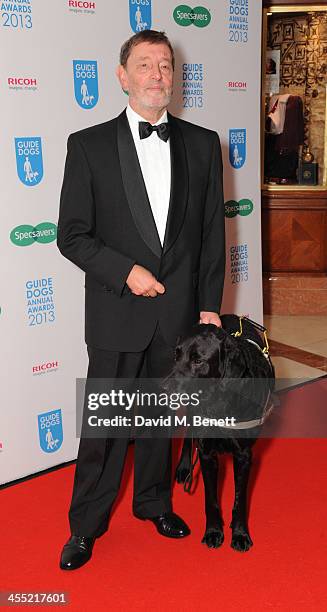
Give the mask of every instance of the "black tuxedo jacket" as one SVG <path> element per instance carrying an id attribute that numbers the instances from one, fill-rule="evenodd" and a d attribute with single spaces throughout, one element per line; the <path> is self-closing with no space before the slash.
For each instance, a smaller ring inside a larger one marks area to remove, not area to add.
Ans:
<path id="1" fill-rule="evenodd" d="M 151 338 L 158 320 L 166 341 L 173 347 L 178 336 L 199 320 L 200 310 L 219 312 L 222 297 L 225 262 L 224 205 L 221 149 L 218 136 L 215 132 L 168 115 L 171 132 L 170 140 L 171 156 L 171 194 L 164 241 L 161 245 L 125 110 L 124 110 L 116 119 L 70 134 L 62 189 L 58 227 L 58 246 L 62 254 L 85 271 L 85 329 L 86 343 L 94 348 L 123 351 L 140 351 L 145 349 Z M 166 288 L 165 293 L 154 298 L 133 295 L 125 281 L 135 262 L 147 268 Z"/>

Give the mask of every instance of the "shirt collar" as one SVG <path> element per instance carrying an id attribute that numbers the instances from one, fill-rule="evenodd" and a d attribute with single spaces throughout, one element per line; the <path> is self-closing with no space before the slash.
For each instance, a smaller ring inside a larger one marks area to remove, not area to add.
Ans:
<path id="1" fill-rule="evenodd" d="M 133 110 L 129 104 L 128 105 L 126 109 L 126 114 L 133 134 L 138 136 L 139 138 L 139 131 L 138 127 L 139 121 L 147 121 L 145 118 L 141 116 Z M 163 114 L 158 121 L 154 124 L 152 125 L 158 125 L 164 122 L 168 122 L 167 111 L 166 109 Z"/>

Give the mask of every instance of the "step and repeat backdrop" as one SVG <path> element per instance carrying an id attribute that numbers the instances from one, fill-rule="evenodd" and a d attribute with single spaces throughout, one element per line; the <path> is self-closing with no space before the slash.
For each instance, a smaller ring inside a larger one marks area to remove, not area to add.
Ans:
<path id="1" fill-rule="evenodd" d="M 176 51 L 174 98 L 169 111 L 187 120 L 218 131 L 223 148 L 227 247 L 227 262 L 223 312 L 246 314 L 261 323 L 262 317 L 260 199 L 259 179 L 260 158 L 260 91 L 261 9 L 255 0 L 204 0 L 203 6 L 180 4 L 175 0 L 93 0 L 0 0 L 0 40 L 1 58 L 0 79 L 2 120 L 0 155 L 2 198 L 0 213 L 1 275 L 0 317 L 1 347 L 0 483 L 6 483 L 76 458 L 78 443 L 75 433 L 75 379 L 86 375 L 87 362 L 84 341 L 84 276 L 80 270 L 61 256 L 56 246 L 58 208 L 68 136 L 71 132 L 114 118 L 126 106 L 127 97 L 121 90 L 115 75 L 121 44 L 134 33 L 149 28 L 166 31 Z"/>

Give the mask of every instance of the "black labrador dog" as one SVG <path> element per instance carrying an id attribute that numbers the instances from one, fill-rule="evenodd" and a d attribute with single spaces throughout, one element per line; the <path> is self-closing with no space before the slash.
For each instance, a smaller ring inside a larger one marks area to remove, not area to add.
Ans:
<path id="1" fill-rule="evenodd" d="M 175 366 L 164 382 L 164 388 L 171 390 L 184 389 L 188 380 L 208 378 L 215 380 L 218 390 L 211 408 L 211 414 L 219 417 L 234 416 L 236 421 L 235 428 L 224 429 L 220 428 L 208 434 L 203 433 L 196 439 L 205 491 L 206 528 L 202 542 L 210 548 L 217 548 L 224 542 L 223 523 L 217 497 L 218 475 L 218 453 L 232 452 L 233 457 L 235 496 L 231 522 L 232 536 L 231 545 L 233 549 L 243 552 L 249 550 L 253 543 L 250 536 L 247 523 L 247 492 L 252 456 L 252 447 L 258 436 L 263 423 L 271 408 L 271 401 L 274 384 L 274 369 L 269 358 L 267 337 L 263 340 L 257 329 L 267 331 L 249 319 L 232 315 L 221 315 L 222 329 L 210 324 L 196 324 L 187 336 L 179 337 L 175 351 Z M 176 481 L 184 484 L 192 473 L 193 440 L 189 437 L 184 440 L 181 457 L 176 472 Z"/>

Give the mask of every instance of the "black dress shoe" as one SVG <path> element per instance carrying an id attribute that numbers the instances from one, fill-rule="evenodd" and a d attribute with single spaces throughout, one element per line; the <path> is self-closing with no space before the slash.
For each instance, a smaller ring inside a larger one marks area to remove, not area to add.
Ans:
<path id="1" fill-rule="evenodd" d="M 89 537 L 72 535 L 64 546 L 61 554 L 60 563 L 60 568 L 64 570 L 72 570 L 77 569 L 89 561 L 92 555 L 93 546 L 95 541 L 95 537 Z"/>
<path id="2" fill-rule="evenodd" d="M 175 538 L 182 538 L 188 536 L 191 532 L 189 528 L 185 522 L 179 516 L 172 512 L 168 512 L 161 515 L 154 517 L 142 517 L 135 515 L 139 518 L 152 521 L 156 527 L 158 532 L 162 535 L 166 537 Z"/>

